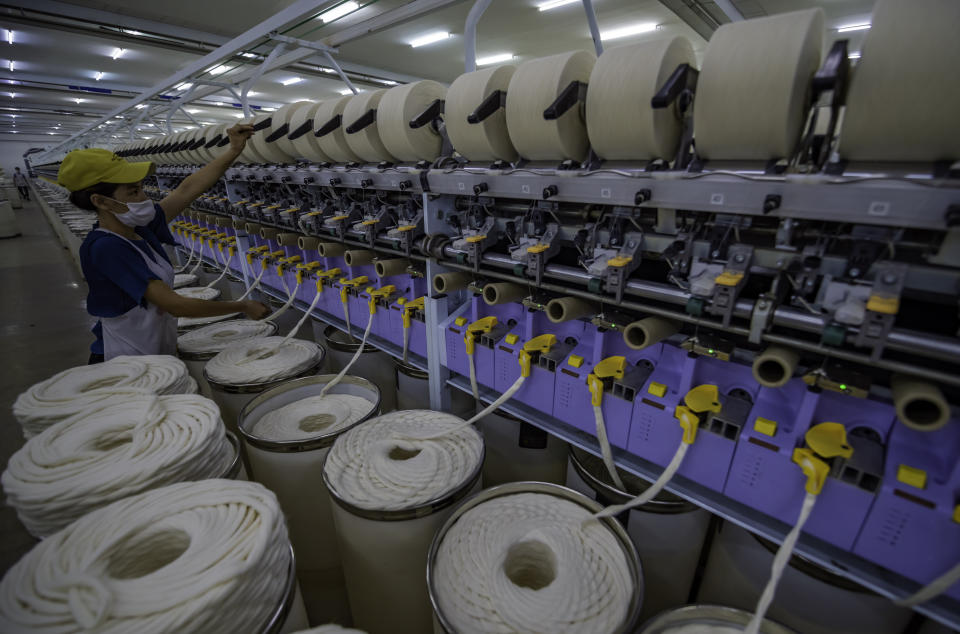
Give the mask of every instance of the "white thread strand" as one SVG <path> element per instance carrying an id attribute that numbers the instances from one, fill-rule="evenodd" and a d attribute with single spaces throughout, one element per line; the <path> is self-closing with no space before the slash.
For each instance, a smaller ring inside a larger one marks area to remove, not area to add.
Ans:
<path id="1" fill-rule="evenodd" d="M 203 262 L 202 247 L 202 242 L 201 247 L 198 253 L 197 261 L 188 273 L 192 274 L 196 274 L 197 270 Z"/>
<path id="2" fill-rule="evenodd" d="M 181 360 L 167 355 L 140 355 L 136 356 L 119 356 L 104 363 L 70 368 L 34 385 L 18 396 L 13 406 L 13 414 L 22 427 L 24 435 L 28 438 L 41 432 L 48 427 L 90 406 L 113 398 L 118 389 L 140 388 L 148 393 L 163 394 L 196 393 L 197 386 Z"/>
<path id="3" fill-rule="evenodd" d="M 321 294 L 318 292 L 307 309 L 304 314 L 292 329 L 284 338 L 284 343 L 289 340 L 295 337 L 305 323 L 311 316 L 312 312 L 316 306 L 317 303 L 320 298 Z"/>
<path id="4" fill-rule="evenodd" d="M 601 451 L 602 459 L 615 486 L 621 491 L 625 491 L 626 489 L 619 475 L 612 455 L 612 451 L 607 434 L 602 410 L 601 406 L 594 405 L 593 407 L 598 441 Z"/>
<path id="5" fill-rule="evenodd" d="M 938 577 L 912 595 L 898 600 L 893 601 L 896 605 L 910 607 L 927 601 L 944 592 L 960 579 L 960 562 L 952 568 L 942 575 Z"/>
<path id="6" fill-rule="evenodd" d="M 267 413 L 255 423 L 251 431 L 253 435 L 266 440 L 279 441 L 304 440 L 330 434 L 345 428 L 358 421 L 371 412 L 374 405 L 371 401 L 362 397 L 348 394 L 331 394 L 306 397 Z"/>
<path id="7" fill-rule="evenodd" d="M 351 359 L 337 375 L 333 380 L 326 384 L 319 394 L 324 397 L 333 387 L 339 383 L 362 354 L 373 323 L 374 314 L 370 314 L 366 328 L 359 346 Z"/>
<path id="8" fill-rule="evenodd" d="M 263 383 L 290 377 L 319 364 L 323 357 L 323 350 L 316 343 L 298 339 L 292 339 L 281 345 L 282 337 L 274 336 L 246 340 L 228 346 L 207 362 L 204 370 L 208 379 L 220 384 L 233 385 L 242 385 Z"/>
<path id="9" fill-rule="evenodd" d="M 408 363 L 409 346 L 410 334 L 410 327 L 403 327 L 403 346 L 402 359 L 404 363 Z"/>
<path id="10" fill-rule="evenodd" d="M 224 321 L 192 330 L 183 334 L 178 337 L 178 349 L 181 353 L 194 354 L 206 354 L 220 352 L 226 347 L 234 343 L 254 338 L 270 336 L 276 331 L 276 325 L 267 322 L 241 319 L 237 320 Z"/>
<path id="11" fill-rule="evenodd" d="M 349 301 L 345 302 L 342 302 L 344 311 L 344 315 L 346 328 L 346 332 L 351 341 L 355 340 L 352 334 L 350 319 L 349 308 Z"/>
<path id="12" fill-rule="evenodd" d="M 284 599 L 290 566 L 289 543 L 283 518 L 275 495 L 258 483 L 215 479 L 170 485 L 121 500 L 90 513 L 40 543 L 7 572 L 0 584 L 0 631 L 52 633 L 95 631 L 101 634 L 164 634 L 172 632 L 204 634 L 233 634 L 261 629 Z"/>
<path id="13" fill-rule="evenodd" d="M 228 314 L 205 317 L 180 317 L 177 321 L 177 326 L 178 330 L 187 330 L 196 328 L 201 326 L 205 326 L 228 320 L 232 320 L 238 317 L 241 313 L 230 313 Z"/>
<path id="14" fill-rule="evenodd" d="M 615 534 L 603 523 L 587 522 L 591 512 L 574 502 L 543 493 L 519 493 L 494 498 L 466 511 L 441 539 L 434 565 L 432 589 L 444 616 L 458 633 L 559 632 L 598 634 L 616 631 L 626 621 L 634 589 L 627 558 Z"/>
<path id="15" fill-rule="evenodd" d="M 476 375 L 475 358 L 473 354 L 468 354 L 469 368 L 469 375 L 472 394 L 475 400 L 478 409 L 481 404 L 479 395 L 478 384 Z"/>
<path id="16" fill-rule="evenodd" d="M 427 410 L 407 410 L 392 412 L 357 425 L 339 436 L 328 454 L 324 468 L 324 474 L 334 493 L 356 507 L 374 510 L 396 510 L 412 508 L 439 499 L 461 487 L 478 469 L 483 457 L 483 441 L 475 428 L 464 428 L 462 419 L 449 414 Z M 412 439 L 411 435 L 424 431 L 435 434 L 432 439 Z"/>
<path id="17" fill-rule="evenodd" d="M 797 521 L 782 543 L 773 560 L 771 568 L 771 575 L 758 602 L 751 620 L 744 629 L 744 634 L 757 634 L 762 626 L 765 615 L 773 599 L 777 586 L 790 559 L 803 527 L 811 514 L 818 495 L 806 492 Z"/>
<path id="18" fill-rule="evenodd" d="M 10 460 L 0 480 L 9 503 L 32 536 L 47 537 L 88 512 L 119 499 L 176 482 L 222 477 L 234 460 L 234 451 L 225 434 L 218 407 L 213 401 L 197 395 L 146 395 L 132 389 L 127 395 L 117 391 L 115 399 L 97 404 L 52 426 L 26 443 Z"/>
<path id="19" fill-rule="evenodd" d="M 189 267 L 191 262 L 192 262 L 195 249 L 195 240 L 191 239 L 190 242 L 190 250 L 189 254 L 188 259 L 184 265 L 175 270 L 175 273 L 183 273 Z"/>
<path id="20" fill-rule="evenodd" d="M 624 504 L 609 506 L 595 516 L 596 518 L 613 517 L 624 511 L 644 505 L 654 499 L 664 488 L 680 467 L 690 445 L 686 443 L 681 442 L 670 462 L 655 482 L 641 494 Z"/>
<path id="21" fill-rule="evenodd" d="M 259 287 L 261 280 L 263 276 L 266 271 L 264 267 L 249 288 L 246 291 L 237 301 L 241 301 L 245 299 L 252 292 Z"/>
<path id="22" fill-rule="evenodd" d="M 485 408 L 477 412 L 473 417 L 457 426 L 446 429 L 435 434 L 417 434 L 410 436 L 410 440 L 429 440 L 442 437 L 444 435 L 456 432 L 462 429 L 470 427 L 479 420 L 485 417 L 495 411 L 513 396 L 523 385 L 525 378 L 521 374 L 509 388 L 494 401 Z"/>
<path id="23" fill-rule="evenodd" d="M 288 298 L 284 304 L 276 311 L 268 317 L 266 318 L 269 322 L 275 320 L 288 310 L 295 300 L 297 291 L 298 291 L 301 285 L 299 281 L 291 292 L 284 281 L 285 290 L 288 292 Z"/>
<path id="24" fill-rule="evenodd" d="M 221 273 L 216 279 L 205 286 L 205 288 L 211 288 L 221 281 L 225 277 L 229 270 L 229 263 L 233 261 L 233 256 L 229 256 L 226 262 L 223 263 L 223 268 Z"/>

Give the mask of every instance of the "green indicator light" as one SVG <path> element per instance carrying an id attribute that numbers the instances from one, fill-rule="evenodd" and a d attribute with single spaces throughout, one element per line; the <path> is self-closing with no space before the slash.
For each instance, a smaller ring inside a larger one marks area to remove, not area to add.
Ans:
<path id="1" fill-rule="evenodd" d="M 708 353 L 712 355 L 715 354 L 715 350 L 713 349 L 708 349 Z"/>
<path id="2" fill-rule="evenodd" d="M 840 384 L 840 389 L 844 391 L 847 390 L 847 385 L 845 384 Z"/>

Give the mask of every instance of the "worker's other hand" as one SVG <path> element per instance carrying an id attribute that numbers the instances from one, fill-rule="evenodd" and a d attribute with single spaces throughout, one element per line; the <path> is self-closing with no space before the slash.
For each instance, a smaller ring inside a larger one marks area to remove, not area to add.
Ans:
<path id="1" fill-rule="evenodd" d="M 239 123 L 227 129 L 227 133 L 229 137 L 231 148 L 237 152 L 242 151 L 245 146 L 247 140 L 254 132 L 253 126 L 249 124 L 241 124 Z"/>
<path id="2" fill-rule="evenodd" d="M 269 308 L 263 304 L 259 302 L 251 300 L 245 300 L 243 311 L 248 318 L 252 320 L 261 320 L 268 316 L 271 312 Z"/>

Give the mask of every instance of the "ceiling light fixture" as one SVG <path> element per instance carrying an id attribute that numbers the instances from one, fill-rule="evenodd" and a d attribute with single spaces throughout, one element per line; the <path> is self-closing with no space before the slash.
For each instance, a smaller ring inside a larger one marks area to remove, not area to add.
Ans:
<path id="1" fill-rule="evenodd" d="M 224 102 L 220 101 L 219 101 L 212 102 L 213 105 L 218 106 L 224 106 L 225 104 Z"/>
<path id="2" fill-rule="evenodd" d="M 15 68 L 15 62 L 12 60 L 9 61 L 9 65 L 8 67 L 10 72 L 14 72 Z"/>
<path id="3" fill-rule="evenodd" d="M 141 109 L 147 107 L 147 105 L 142 103 L 135 106 L 136 109 Z"/>
<path id="4" fill-rule="evenodd" d="M 842 26 L 837 29 L 839 33 L 852 32 L 856 31 L 865 30 L 871 28 L 871 23 L 863 23 L 861 24 L 857 24 Z"/>
<path id="5" fill-rule="evenodd" d="M 7 93 L 10 98 L 14 98 L 16 97 L 16 93 L 10 92 L 11 93 Z"/>
<path id="6" fill-rule="evenodd" d="M 343 3 L 325 12 L 321 13 L 318 17 L 323 23 L 328 23 L 359 9 L 359 3 L 351 0 Z"/>
<path id="7" fill-rule="evenodd" d="M 120 48 L 115 48 L 111 54 L 111 58 L 115 60 L 122 56 L 124 54 L 125 50 L 126 49 Z"/>
<path id="8" fill-rule="evenodd" d="M 74 100 L 78 105 L 86 100 L 79 98 L 75 98 Z"/>
<path id="9" fill-rule="evenodd" d="M 476 65 L 479 66 L 502 63 L 514 59 L 516 56 L 512 53 L 504 53 L 478 58 L 476 60 Z"/>
<path id="10" fill-rule="evenodd" d="M 539 11 L 545 11 L 549 10 L 577 2 L 581 0 L 551 0 L 543 3 L 537 6 Z"/>
<path id="11" fill-rule="evenodd" d="M 390 86 L 394 86 L 398 85 L 398 82 L 394 81 L 395 80 L 383 79 L 385 80 L 380 80 L 380 83 Z"/>
<path id="12" fill-rule="evenodd" d="M 248 58 L 256 58 L 257 54 L 249 52 L 242 52 L 239 54 L 243 57 Z"/>
<path id="13" fill-rule="evenodd" d="M 192 87 L 193 83 L 188 82 L 184 82 L 174 87 L 174 90 L 186 90 Z"/>
<path id="14" fill-rule="evenodd" d="M 861 53 L 859 52 L 852 52 L 848 54 L 848 59 L 860 59 L 861 57 Z"/>
<path id="15" fill-rule="evenodd" d="M 95 81 L 100 81 L 103 77 L 103 72 L 98 71 L 95 75 Z"/>
<path id="16" fill-rule="evenodd" d="M 281 81 L 281 85 L 287 86 L 295 84 L 300 82 L 304 79 L 300 77 L 294 77 Z"/>
<path id="17" fill-rule="evenodd" d="M 343 88 L 345 89 L 340 89 L 339 88 L 338 93 L 342 95 L 350 95 L 354 94 L 352 90 L 348 88 Z"/>
<path id="18" fill-rule="evenodd" d="M 260 96 L 261 93 L 253 91 L 249 91 L 247 94 L 248 97 Z"/>
<path id="19" fill-rule="evenodd" d="M 276 108 L 270 107 L 264 107 L 260 110 L 267 112 L 273 112 L 277 110 Z"/>
<path id="20" fill-rule="evenodd" d="M 221 64 L 210 68 L 205 71 L 212 75 L 217 75 L 221 74 L 230 70 L 226 65 Z"/>
<path id="21" fill-rule="evenodd" d="M 655 23 L 641 23 L 601 32 L 601 40 L 612 40 L 650 32 L 656 30 L 658 25 Z"/>
<path id="22" fill-rule="evenodd" d="M 201 110 L 199 109 L 188 109 L 187 112 L 191 114 L 196 114 L 201 112 Z"/>
<path id="23" fill-rule="evenodd" d="M 431 44 L 445 40 L 449 38 L 451 34 L 448 32 L 439 31 L 426 34 L 416 38 L 409 42 L 410 46 L 415 48 Z"/>
<path id="24" fill-rule="evenodd" d="M 135 30 L 126 30 L 126 34 L 127 33 L 134 36 L 143 36 L 144 34 L 145 33 Z"/>

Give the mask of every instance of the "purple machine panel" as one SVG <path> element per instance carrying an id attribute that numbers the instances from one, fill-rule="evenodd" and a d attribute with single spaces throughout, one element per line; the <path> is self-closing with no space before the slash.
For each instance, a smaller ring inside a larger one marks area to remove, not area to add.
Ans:
<path id="1" fill-rule="evenodd" d="M 481 318 L 491 316 L 497 317 L 497 325 L 488 333 L 481 336 L 475 345 L 474 360 L 478 384 L 495 389 L 495 366 L 494 351 L 506 335 L 512 333 L 518 334 L 526 309 L 519 303 L 510 303 L 493 306 L 488 305 L 478 296 L 471 297 L 469 309 L 462 313 L 455 313 L 442 324 L 447 358 L 447 366 L 451 371 L 466 377 L 470 376 L 470 359 L 466 352 L 464 338 L 469 325 Z"/>
<path id="2" fill-rule="evenodd" d="M 804 435 L 810 427 L 825 422 L 839 422 L 846 428 L 848 444 L 854 449 L 851 458 L 831 458 L 831 471 L 805 529 L 808 533 L 845 549 L 851 549 L 876 496 L 883 472 L 885 446 L 894 418 L 894 410 L 890 405 L 834 392 L 808 388 L 801 379 L 794 379 L 781 388 L 761 388 L 749 421 L 742 431 L 725 491 L 728 496 L 790 524 L 795 523 L 805 492 L 806 477 L 792 459 L 793 449 L 804 446 Z M 777 423 L 773 437 L 754 428 L 758 417 Z"/>
<path id="3" fill-rule="evenodd" d="M 960 463 L 956 458 L 960 451 L 960 420 L 953 418 L 942 428 L 932 431 L 919 431 L 897 421 L 891 431 L 882 486 L 854 547 L 856 554 L 924 584 L 928 583 L 960 563 Z M 899 477 L 902 468 L 922 470 L 926 474 L 923 482 Z M 960 600 L 960 582 L 956 582 L 946 591 L 947 596 Z"/>

